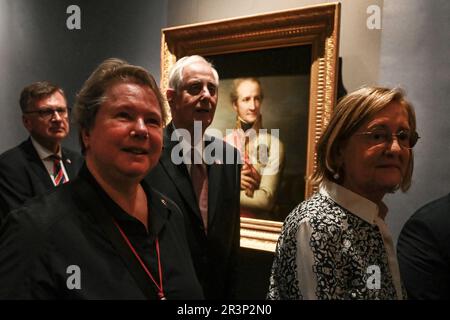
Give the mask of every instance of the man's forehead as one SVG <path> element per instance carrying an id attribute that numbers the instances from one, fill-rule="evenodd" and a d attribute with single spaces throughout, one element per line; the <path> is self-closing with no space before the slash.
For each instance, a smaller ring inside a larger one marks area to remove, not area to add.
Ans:
<path id="1" fill-rule="evenodd" d="M 191 78 L 186 78 L 185 81 L 186 84 L 195 84 L 199 83 L 200 84 L 206 81 L 208 83 L 210 83 L 216 85 L 216 81 L 215 81 L 214 77 L 205 79 L 204 77 L 189 77 Z"/>
<path id="2" fill-rule="evenodd" d="M 57 91 L 55 91 L 55 92 L 36 101 L 36 106 L 39 106 L 49 104 L 54 105 L 58 104 L 58 106 L 63 106 L 64 108 L 67 104 L 67 101 L 65 97 L 61 92 Z"/>
<path id="3" fill-rule="evenodd" d="M 184 78 L 187 80 L 193 78 L 201 79 L 205 78 L 210 77 L 213 79 L 215 79 L 214 75 L 213 70 L 210 65 L 202 61 L 199 61 L 192 63 L 185 66 L 182 73 Z"/>
<path id="4" fill-rule="evenodd" d="M 261 90 L 259 86 L 240 86 L 237 88 L 237 92 L 239 96 L 260 96 L 261 94 Z"/>

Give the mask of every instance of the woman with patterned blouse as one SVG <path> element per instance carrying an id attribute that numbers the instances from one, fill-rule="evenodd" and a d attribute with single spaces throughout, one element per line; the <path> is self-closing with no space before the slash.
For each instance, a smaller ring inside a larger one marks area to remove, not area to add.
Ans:
<path id="1" fill-rule="evenodd" d="M 418 139 L 414 109 L 405 99 L 402 90 L 374 87 L 363 87 L 345 97 L 339 102 L 327 128 L 318 142 L 317 157 L 317 169 L 312 178 L 319 186 L 319 191 L 296 207 L 285 220 L 278 244 L 270 278 L 269 299 L 404 299 L 398 265 L 391 235 L 384 220 L 388 210 L 382 201 L 384 195 L 400 189 L 404 192 L 410 187 L 413 168 L 413 155 L 412 150 Z"/>

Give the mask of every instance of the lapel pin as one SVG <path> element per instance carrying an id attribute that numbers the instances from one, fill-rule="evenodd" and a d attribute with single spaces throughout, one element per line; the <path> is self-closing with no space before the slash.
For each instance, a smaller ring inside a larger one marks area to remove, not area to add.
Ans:
<path id="1" fill-rule="evenodd" d="M 166 207 L 167 207 L 167 203 L 165 199 L 161 199 L 161 203 Z"/>
<path id="2" fill-rule="evenodd" d="M 70 159 L 66 159 L 66 162 L 69 164 L 71 164 L 71 160 Z"/>

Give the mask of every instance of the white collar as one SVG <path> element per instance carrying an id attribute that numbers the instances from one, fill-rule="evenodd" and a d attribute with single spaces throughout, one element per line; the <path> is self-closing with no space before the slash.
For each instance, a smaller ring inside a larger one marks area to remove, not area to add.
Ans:
<path id="1" fill-rule="evenodd" d="M 31 136 L 30 136 L 33 146 L 38 154 L 39 158 L 42 160 L 47 160 L 48 157 L 54 155 L 54 153 L 43 146 L 36 140 Z M 62 155 L 61 148 L 60 146 L 58 153 L 57 151 L 57 155 L 61 158 L 62 158 Z"/>
<path id="2" fill-rule="evenodd" d="M 328 180 L 323 180 L 320 186 L 319 193 L 330 198 L 335 202 L 353 214 L 357 216 L 370 224 L 374 225 L 379 215 L 379 209 L 378 205 L 371 201 L 366 198 L 359 195 L 342 186 Z"/>

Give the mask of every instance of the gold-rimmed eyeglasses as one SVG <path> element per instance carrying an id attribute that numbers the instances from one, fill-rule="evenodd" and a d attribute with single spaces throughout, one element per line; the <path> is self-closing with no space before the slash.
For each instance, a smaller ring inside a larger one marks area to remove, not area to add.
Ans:
<path id="1" fill-rule="evenodd" d="M 365 136 L 370 144 L 374 146 L 377 145 L 382 145 L 391 144 L 395 136 L 398 143 L 402 148 L 411 149 L 415 146 L 419 138 L 420 138 L 417 132 L 411 132 L 407 130 L 403 130 L 396 133 L 392 133 L 386 130 L 374 130 L 372 131 L 357 133 L 354 135 L 361 136 Z"/>

